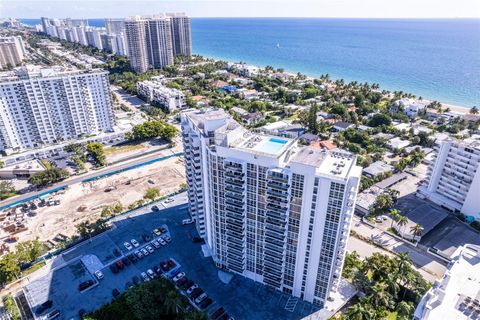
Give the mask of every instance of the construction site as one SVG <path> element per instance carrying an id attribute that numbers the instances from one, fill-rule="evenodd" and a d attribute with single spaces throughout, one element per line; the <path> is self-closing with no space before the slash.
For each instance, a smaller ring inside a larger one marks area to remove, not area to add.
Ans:
<path id="1" fill-rule="evenodd" d="M 78 234 L 76 226 L 83 222 L 95 222 L 101 217 L 102 209 L 106 206 L 119 203 L 123 206 L 124 210 L 144 200 L 145 192 L 150 188 L 156 188 L 160 191 L 159 198 L 178 191 L 185 180 L 183 158 L 175 156 L 164 160 L 143 165 L 108 176 L 86 182 L 72 184 L 65 188 L 6 210 L 0 213 L 0 239 L 1 243 L 0 254 L 13 249 L 17 242 L 38 239 L 49 244 L 52 248 L 69 238 Z"/>

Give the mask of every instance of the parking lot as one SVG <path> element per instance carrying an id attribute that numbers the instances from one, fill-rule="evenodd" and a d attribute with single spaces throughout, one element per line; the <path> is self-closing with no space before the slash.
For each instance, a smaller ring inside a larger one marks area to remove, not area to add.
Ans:
<path id="1" fill-rule="evenodd" d="M 315 306 L 302 301 L 289 301 L 290 312 L 285 309 L 289 296 L 270 289 L 239 276 L 233 276 L 232 280 L 226 284 L 219 279 L 219 272 L 211 258 L 203 255 L 200 244 L 190 241 L 197 235 L 193 224 L 182 226 L 182 220 L 188 217 L 184 194 L 176 197 L 175 202 L 166 205 L 165 209 L 154 212 L 143 210 L 117 219 L 112 230 L 86 241 L 81 245 L 71 250 L 59 258 L 56 268 L 46 276 L 32 281 L 24 288 L 28 300 L 34 311 L 38 305 L 48 300 L 53 300 L 53 306 L 47 313 L 57 309 L 61 311 L 61 319 L 78 319 L 79 310 L 92 311 L 112 300 L 112 290 L 116 289 L 123 292 L 135 276 L 140 277 L 140 273 L 159 265 L 160 262 L 172 258 L 181 265 L 180 270 L 186 273 L 187 277 L 200 286 L 215 301 L 208 309 L 209 313 L 221 306 L 236 319 L 300 319 L 316 310 Z M 123 256 L 147 244 L 142 238 L 143 233 L 153 235 L 152 230 L 164 225 L 167 227 L 171 242 L 136 262 L 114 274 L 107 265 L 118 259 L 112 251 L 117 248 Z M 81 260 L 91 261 L 93 256 L 102 267 L 103 279 L 97 281 Z M 79 284 L 89 279 L 95 280 L 95 284 L 81 293 L 78 289 Z M 140 243 L 138 248 L 128 250 L 123 244 L 133 238 Z"/>

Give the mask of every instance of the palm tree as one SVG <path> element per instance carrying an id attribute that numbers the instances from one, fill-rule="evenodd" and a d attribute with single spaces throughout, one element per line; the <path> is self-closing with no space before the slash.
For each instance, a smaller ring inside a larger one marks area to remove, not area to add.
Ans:
<path id="1" fill-rule="evenodd" d="M 478 114 L 479 112 L 479 110 L 477 106 L 473 106 L 470 110 L 469 113 L 472 114 Z"/>
<path id="2" fill-rule="evenodd" d="M 169 314 L 176 314 L 177 306 L 182 304 L 182 299 L 178 292 L 173 290 L 172 290 L 167 293 L 167 294 L 165 298 L 164 304 L 166 312 Z"/>
<path id="3" fill-rule="evenodd" d="M 414 309 L 411 302 L 401 301 L 402 302 L 398 303 L 396 310 L 398 314 L 399 315 L 406 319 L 410 319 L 412 318 Z"/>
<path id="4" fill-rule="evenodd" d="M 410 230 L 410 231 L 414 237 L 421 236 L 422 233 L 424 229 L 420 224 L 416 224 L 416 225 L 411 227 Z"/>
<path id="5" fill-rule="evenodd" d="M 400 216 L 401 215 L 399 210 L 397 209 L 391 209 L 390 211 L 390 215 L 392 219 L 391 226 L 390 228 L 393 228 L 393 223 L 398 221 L 398 219 Z"/>
<path id="6" fill-rule="evenodd" d="M 397 223 L 401 230 L 402 229 L 404 229 L 401 227 L 405 227 L 405 226 L 408 222 L 408 218 L 405 216 L 400 215 L 402 216 L 398 217 Z M 401 233 L 403 233 L 403 230 L 402 231 Z M 403 236 L 402 237 L 403 239 Z"/>
<path id="7" fill-rule="evenodd" d="M 360 303 L 358 303 L 348 308 L 346 314 L 349 320 L 371 320 L 372 318 L 372 311 L 366 308 L 367 307 Z"/>
<path id="8" fill-rule="evenodd" d="M 372 298 L 375 306 L 376 305 L 382 305 L 388 308 L 391 306 L 392 298 L 390 294 L 387 289 L 388 287 L 387 283 L 381 282 L 377 282 L 372 288 Z"/>
<path id="9" fill-rule="evenodd" d="M 411 260 L 408 254 L 408 252 L 403 252 L 398 254 L 396 259 L 398 267 L 398 272 L 397 270 L 396 276 L 397 280 L 400 280 L 403 284 L 406 281 L 412 269 L 411 268 Z"/>

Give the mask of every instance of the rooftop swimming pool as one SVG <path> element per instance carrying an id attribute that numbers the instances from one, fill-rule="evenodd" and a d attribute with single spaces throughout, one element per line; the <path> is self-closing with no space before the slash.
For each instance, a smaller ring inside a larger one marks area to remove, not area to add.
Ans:
<path id="1" fill-rule="evenodd" d="M 270 154 L 276 154 L 280 152 L 280 151 L 283 147 L 288 141 L 283 139 L 277 138 L 271 138 L 267 139 L 263 142 L 258 144 L 254 149 L 258 151 Z"/>

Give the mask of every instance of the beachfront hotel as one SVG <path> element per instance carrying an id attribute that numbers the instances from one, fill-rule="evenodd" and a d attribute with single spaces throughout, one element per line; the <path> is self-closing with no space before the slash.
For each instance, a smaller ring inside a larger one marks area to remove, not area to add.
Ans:
<path id="1" fill-rule="evenodd" d="M 108 78 L 108 72 L 101 70 L 91 70 L 87 71 L 67 70 L 60 67 L 50 68 L 44 68 L 29 65 L 25 67 L 17 68 L 12 71 L 0 73 L 0 150 L 8 154 L 59 142 L 66 140 L 113 130 L 114 122 L 113 105 Z"/>
<path id="2" fill-rule="evenodd" d="M 145 72 L 149 69 L 158 69 L 174 63 L 174 57 L 179 55 L 190 56 L 192 51 L 191 43 L 190 18 L 182 13 L 177 13 L 173 14 L 165 14 L 150 16 L 136 16 L 125 19 L 125 29 L 127 49 L 133 70 L 140 73 Z"/>
<path id="3" fill-rule="evenodd" d="M 427 178 L 427 184 L 419 189 L 419 193 L 434 202 L 450 210 L 461 212 L 476 219 L 480 219 L 480 142 L 468 139 L 463 141 L 452 139 L 444 141 L 438 148 L 436 155 L 429 168 Z"/>
<path id="4" fill-rule="evenodd" d="M 189 110 L 182 114 L 181 124 L 184 147 L 190 214 L 195 221 L 198 232 L 203 237 L 216 264 L 220 268 L 246 277 L 275 289 L 323 307 L 328 298 L 333 296 L 338 288 L 362 169 L 356 165 L 356 157 L 346 151 L 331 151 L 315 148 L 298 146 L 295 140 L 249 132 L 222 110 L 207 109 L 203 110 Z"/>

